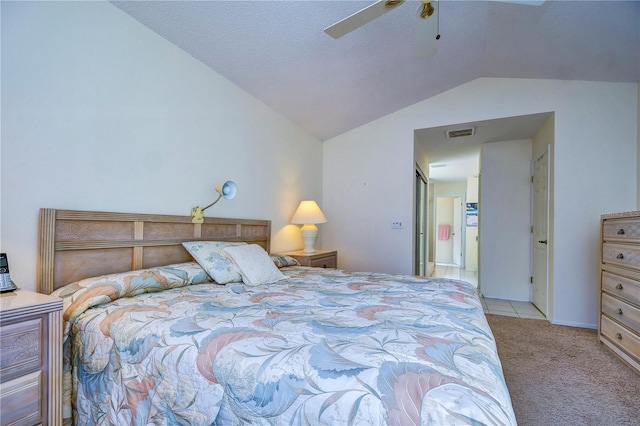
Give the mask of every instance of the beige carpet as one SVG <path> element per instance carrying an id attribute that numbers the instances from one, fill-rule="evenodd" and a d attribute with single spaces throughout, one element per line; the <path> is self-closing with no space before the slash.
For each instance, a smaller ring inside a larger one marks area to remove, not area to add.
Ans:
<path id="1" fill-rule="evenodd" d="M 487 318 L 495 337 L 506 380 L 511 396 L 518 424 L 522 426 L 585 425 L 602 426 L 640 425 L 640 376 L 606 349 L 597 341 L 597 330 L 552 325 L 545 320 L 525 319 L 487 314 Z"/>

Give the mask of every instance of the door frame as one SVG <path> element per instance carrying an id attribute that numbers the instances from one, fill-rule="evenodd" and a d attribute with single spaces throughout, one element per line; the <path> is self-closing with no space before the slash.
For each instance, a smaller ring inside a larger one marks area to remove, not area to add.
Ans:
<path id="1" fill-rule="evenodd" d="M 433 245 L 433 261 L 437 264 L 436 260 L 437 256 L 437 217 L 438 219 L 437 202 L 438 198 L 460 198 L 462 207 L 460 213 L 460 223 L 461 227 L 460 234 L 461 241 L 460 242 L 460 251 L 461 249 L 460 263 L 459 267 L 464 270 L 466 263 L 466 258 L 465 254 L 466 248 L 466 194 L 462 193 L 453 193 L 451 194 L 440 194 L 434 195 L 433 212 L 434 212 L 433 217 L 432 230 L 431 235 L 434 240 Z"/>
<path id="2" fill-rule="evenodd" d="M 415 233 L 414 238 L 414 275 L 422 275 L 421 272 L 424 272 L 424 275 L 428 275 L 429 247 L 429 180 L 417 163 L 416 165 L 415 175 L 414 202 L 415 207 L 414 226 Z M 424 198 L 421 205 L 420 200 L 418 178 L 421 180 L 424 186 Z M 420 209 L 425 213 L 422 221 L 420 219 Z M 424 271 L 420 270 L 420 264 L 421 260 L 423 265 Z M 421 243 L 423 246 L 423 250 L 420 250 Z M 422 254 L 422 259 L 419 258 Z"/>

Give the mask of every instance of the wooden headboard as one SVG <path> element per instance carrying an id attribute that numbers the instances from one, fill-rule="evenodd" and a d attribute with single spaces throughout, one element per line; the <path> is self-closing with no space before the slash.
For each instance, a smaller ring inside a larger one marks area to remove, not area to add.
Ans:
<path id="1" fill-rule="evenodd" d="M 203 224 L 192 224 L 190 216 L 118 213 L 62 210 L 44 208 L 40 210 L 39 227 L 39 243 L 37 288 L 40 293 L 49 294 L 59 287 L 81 279 L 101 275 L 189 261 L 194 260 L 180 243 L 197 240 L 239 241 L 257 244 L 270 251 L 271 222 L 267 220 L 205 218 Z"/>

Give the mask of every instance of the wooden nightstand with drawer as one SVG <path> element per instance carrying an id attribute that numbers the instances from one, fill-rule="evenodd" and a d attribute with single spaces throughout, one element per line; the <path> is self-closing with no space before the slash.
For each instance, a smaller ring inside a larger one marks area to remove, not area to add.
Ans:
<path id="1" fill-rule="evenodd" d="M 296 251 L 287 252 L 282 254 L 295 258 L 302 266 L 329 268 L 337 268 L 337 250 L 317 250 L 313 253 L 306 253 L 302 250 L 298 250 Z"/>
<path id="2" fill-rule="evenodd" d="M 62 302 L 60 298 L 22 290 L 0 294 L 0 425 L 34 425 L 38 424 L 57 425 L 62 424 Z"/>
<path id="3" fill-rule="evenodd" d="M 599 338 L 601 342 L 640 373 L 640 211 L 626 213 L 602 215 L 601 220 L 601 284 Z"/>

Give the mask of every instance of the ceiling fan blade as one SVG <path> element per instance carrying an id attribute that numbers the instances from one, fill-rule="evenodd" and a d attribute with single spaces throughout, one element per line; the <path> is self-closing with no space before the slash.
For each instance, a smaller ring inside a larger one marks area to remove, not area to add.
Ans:
<path id="1" fill-rule="evenodd" d="M 324 32 L 336 39 L 341 37 L 370 22 L 386 13 L 401 4 L 405 0 L 399 1 L 394 1 L 387 5 L 388 0 L 380 0 L 359 11 L 324 29 Z"/>
<path id="2" fill-rule="evenodd" d="M 424 59 L 436 53 L 437 48 L 438 24 L 439 2 L 434 0 L 430 2 L 434 10 L 433 14 L 427 18 L 421 18 L 422 5 L 416 12 L 415 33 L 416 55 L 418 59 Z"/>

